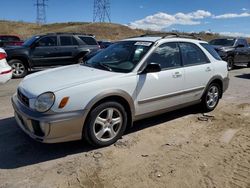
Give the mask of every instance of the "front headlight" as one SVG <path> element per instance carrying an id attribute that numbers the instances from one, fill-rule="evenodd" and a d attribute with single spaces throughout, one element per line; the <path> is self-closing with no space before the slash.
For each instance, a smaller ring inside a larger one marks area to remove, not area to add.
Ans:
<path id="1" fill-rule="evenodd" d="M 53 105 L 55 101 L 55 97 L 54 93 L 50 92 L 45 92 L 47 93 L 44 93 L 38 96 L 35 102 L 35 109 L 39 112 L 45 112 L 49 110 Z"/>

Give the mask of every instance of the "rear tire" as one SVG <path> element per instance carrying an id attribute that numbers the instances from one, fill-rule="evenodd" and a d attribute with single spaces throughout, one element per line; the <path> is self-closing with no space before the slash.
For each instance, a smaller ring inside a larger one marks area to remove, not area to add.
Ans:
<path id="1" fill-rule="evenodd" d="M 221 94 L 221 86 L 220 88 L 219 84 L 215 83 L 211 83 L 204 94 L 202 98 L 202 102 L 201 103 L 204 111 L 207 112 L 213 111 L 216 107 L 219 101 Z"/>
<path id="2" fill-rule="evenodd" d="M 25 63 L 20 60 L 16 59 L 12 59 L 14 60 L 10 60 L 8 63 L 12 68 L 13 72 L 12 76 L 14 77 L 12 78 L 22 78 L 26 76 L 28 72 L 27 65 L 26 67 Z"/>
<path id="3" fill-rule="evenodd" d="M 127 114 L 123 106 L 119 103 L 111 101 L 107 102 L 102 103 L 96 107 L 92 110 L 91 111 L 88 117 L 83 129 L 83 138 L 85 138 L 90 144 L 95 146 L 102 147 L 110 145 L 114 143 L 120 138 L 121 138 L 126 128 L 127 124 Z"/>

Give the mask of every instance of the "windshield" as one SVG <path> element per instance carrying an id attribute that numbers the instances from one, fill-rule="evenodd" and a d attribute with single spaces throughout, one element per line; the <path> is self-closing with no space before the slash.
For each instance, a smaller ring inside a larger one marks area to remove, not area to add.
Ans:
<path id="1" fill-rule="evenodd" d="M 147 42 L 127 41 L 122 41 L 114 44 L 108 47 L 107 49 L 103 50 L 96 55 L 85 62 L 85 65 L 89 66 L 110 71 L 119 72 L 125 72 L 123 73 L 131 72 L 138 63 L 142 58 L 148 51 L 153 43 L 151 42 Z"/>
<path id="2" fill-rule="evenodd" d="M 208 43 L 212 45 L 227 46 L 233 46 L 235 42 L 235 39 L 216 39 L 211 41 Z"/>
<path id="3" fill-rule="evenodd" d="M 28 46 L 32 45 L 33 42 L 40 38 L 39 36 L 34 36 L 26 40 L 23 44 L 24 46 Z"/>

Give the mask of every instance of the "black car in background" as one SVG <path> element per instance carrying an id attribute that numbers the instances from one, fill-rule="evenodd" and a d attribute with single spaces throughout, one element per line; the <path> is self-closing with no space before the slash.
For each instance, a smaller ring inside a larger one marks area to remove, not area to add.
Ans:
<path id="1" fill-rule="evenodd" d="M 34 36 L 29 39 L 25 41 L 23 45 L 19 47 L 9 47 L 5 48 L 7 55 L 7 60 L 9 64 L 13 70 L 13 77 L 18 78 L 24 77 L 29 71 L 35 68 L 48 67 L 52 67 L 80 63 L 85 55 L 94 50 L 94 51 L 99 49 L 99 46 L 93 35 L 70 33 L 48 33 L 50 34 L 38 35 Z"/>
<path id="2" fill-rule="evenodd" d="M 222 59 L 228 62 L 228 68 L 229 70 L 233 69 L 235 65 L 241 65 L 243 64 L 248 66 L 249 68 L 250 66 L 250 47 L 246 39 L 242 38 L 222 38 L 218 39 L 215 39 L 210 41 L 209 44 L 213 46 L 218 53 Z"/>

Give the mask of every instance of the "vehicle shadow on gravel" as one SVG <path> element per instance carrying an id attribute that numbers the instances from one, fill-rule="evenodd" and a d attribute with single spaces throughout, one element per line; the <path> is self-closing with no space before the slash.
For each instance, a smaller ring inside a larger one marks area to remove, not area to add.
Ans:
<path id="1" fill-rule="evenodd" d="M 82 141 L 78 141 L 65 143 L 51 144 L 46 144 L 40 143 L 28 137 L 17 125 L 13 116 L 10 118 L 0 120 L 0 169 L 13 169 L 21 167 L 35 164 L 61 158 L 69 155 L 91 151 L 97 149 Z M 191 107 L 150 118 L 139 121 L 135 123 L 133 127 L 127 130 L 125 134 L 130 134 L 134 132 L 142 130 L 159 124 L 165 122 L 175 119 L 180 118 L 189 114 L 195 114 L 201 112 L 197 106 Z"/>
<path id="2" fill-rule="evenodd" d="M 246 79 L 250 79 L 250 74 L 243 74 L 241 75 L 237 75 L 234 77 Z"/>

